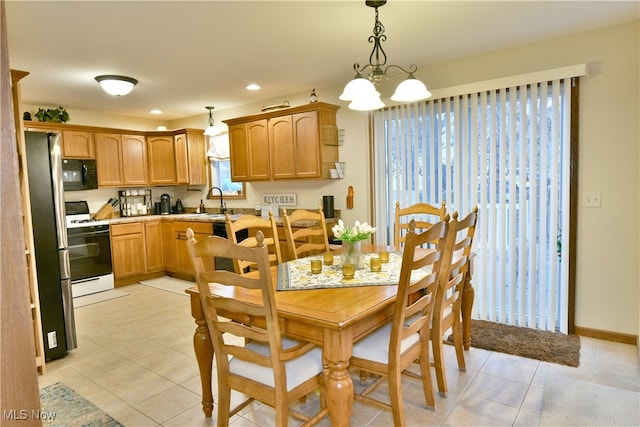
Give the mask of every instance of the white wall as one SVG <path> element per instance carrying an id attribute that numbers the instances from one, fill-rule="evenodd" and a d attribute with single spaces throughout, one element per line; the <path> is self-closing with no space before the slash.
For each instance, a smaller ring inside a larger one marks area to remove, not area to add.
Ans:
<path id="1" fill-rule="evenodd" d="M 635 21 L 629 23 L 427 66 L 421 66 L 417 75 L 433 89 L 582 63 L 588 63 L 589 75 L 581 79 L 578 178 L 578 200 L 581 205 L 583 191 L 602 191 L 602 208 L 578 208 L 576 316 L 576 326 L 637 336 L 640 330 L 640 250 L 640 177 L 638 171 L 640 165 L 639 140 L 639 23 Z M 345 129 L 345 143 L 340 148 L 340 160 L 347 162 L 346 178 L 341 180 L 263 182 L 247 184 L 247 200 L 229 202 L 228 207 L 249 207 L 260 203 L 260 194 L 267 192 L 292 192 L 297 193 L 300 207 L 314 208 L 321 203 L 322 195 L 331 194 L 335 195 L 335 207 L 342 210 L 343 217 L 348 223 L 357 220 L 371 221 L 370 204 L 368 114 L 348 110 L 345 103 L 338 100 L 342 87 L 318 88 L 319 100 L 342 106 L 338 113 L 338 127 Z M 294 106 L 309 102 L 307 93 L 287 96 L 238 109 L 213 112 L 216 125 L 222 125 L 223 119 L 257 113 L 261 106 L 274 104 L 286 99 Z M 195 127 L 204 128 L 208 116 L 204 110 L 202 115 L 170 123 L 169 128 Z M 197 192 L 175 189 L 175 196 L 181 198 L 187 206 L 196 206 L 206 189 Z M 347 210 L 345 200 L 349 184 L 355 188 L 354 210 Z M 107 126 L 107 123 L 96 123 L 87 115 L 85 124 Z M 152 123 L 142 123 L 142 130 L 156 128 Z M 118 121 L 108 125 L 115 127 L 127 127 Z M 345 70 L 345 83 L 350 77 L 349 70 Z M 207 201 L 207 206 L 216 207 L 215 201 Z"/>

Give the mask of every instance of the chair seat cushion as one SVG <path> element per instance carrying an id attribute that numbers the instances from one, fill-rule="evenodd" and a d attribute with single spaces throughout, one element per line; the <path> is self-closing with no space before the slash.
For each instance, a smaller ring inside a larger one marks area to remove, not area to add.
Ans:
<path id="1" fill-rule="evenodd" d="M 379 363 L 388 364 L 389 345 L 392 323 L 389 322 L 361 340 L 355 343 L 353 350 L 353 357 L 374 361 Z M 402 340 L 400 352 L 401 354 L 407 350 L 417 342 L 419 341 L 419 333 L 414 333 Z"/>
<path id="2" fill-rule="evenodd" d="M 315 347 L 301 356 L 285 363 L 287 390 L 291 390 L 310 378 L 322 373 L 322 351 L 320 347 Z M 249 378 L 271 387 L 275 386 L 273 369 L 245 361 L 235 357 L 230 359 L 229 364 L 229 371 L 234 374 Z M 267 344 L 253 342 L 249 342 L 246 347 L 250 348 L 257 353 L 264 355 L 270 355 L 270 350 Z M 282 346 L 285 350 L 299 344 L 294 340 L 282 338 Z"/>

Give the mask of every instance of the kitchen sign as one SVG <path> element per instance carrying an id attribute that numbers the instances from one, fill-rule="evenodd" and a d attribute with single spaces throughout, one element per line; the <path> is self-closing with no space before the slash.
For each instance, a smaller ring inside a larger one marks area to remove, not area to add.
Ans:
<path id="1" fill-rule="evenodd" d="M 262 194 L 262 201 L 263 205 L 275 205 L 287 207 L 293 207 L 297 206 L 297 195 L 292 193 L 293 194 L 288 194 L 286 193 L 282 194 Z"/>

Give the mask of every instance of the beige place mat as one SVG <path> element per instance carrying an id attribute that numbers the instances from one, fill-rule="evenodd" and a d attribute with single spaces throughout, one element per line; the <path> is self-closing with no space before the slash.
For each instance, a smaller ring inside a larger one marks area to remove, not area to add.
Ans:
<path id="1" fill-rule="evenodd" d="M 321 274 L 313 274 L 310 270 L 310 260 L 322 260 L 322 255 L 303 258 L 278 265 L 278 277 L 277 290 L 295 290 L 318 289 L 366 286 L 382 286 L 397 285 L 399 280 L 402 255 L 397 253 L 389 253 L 389 263 L 383 263 L 381 272 L 371 272 L 370 267 L 370 258 L 378 255 L 372 254 L 363 254 L 365 268 L 357 270 L 353 279 L 344 279 L 342 275 L 342 269 L 339 255 L 335 255 L 333 265 L 329 266 L 324 265 Z M 412 282 L 416 281 L 427 275 L 430 271 L 419 270 L 412 273 Z"/>

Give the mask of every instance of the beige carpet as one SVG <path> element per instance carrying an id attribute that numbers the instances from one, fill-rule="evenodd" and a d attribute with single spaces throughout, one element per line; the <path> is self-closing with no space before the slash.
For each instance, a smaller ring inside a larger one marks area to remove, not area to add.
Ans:
<path id="1" fill-rule="evenodd" d="M 195 282 L 191 282 L 167 276 L 157 278 L 139 282 L 140 284 L 175 293 L 185 296 L 189 295 L 185 293 L 185 289 L 196 285 Z"/>
<path id="2" fill-rule="evenodd" d="M 540 426 L 550 427 L 563 426 L 640 426 L 640 393 L 586 382 L 563 379 L 549 378 L 545 383 L 540 421 Z"/>

